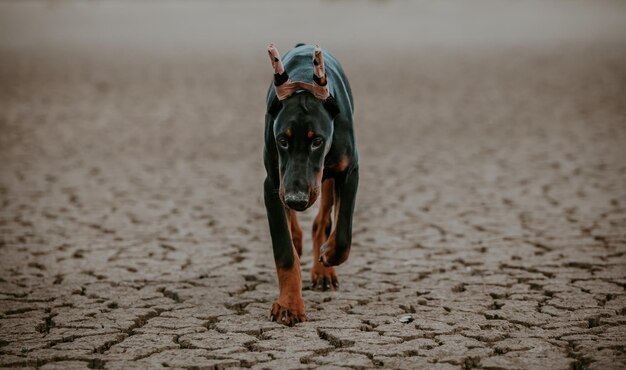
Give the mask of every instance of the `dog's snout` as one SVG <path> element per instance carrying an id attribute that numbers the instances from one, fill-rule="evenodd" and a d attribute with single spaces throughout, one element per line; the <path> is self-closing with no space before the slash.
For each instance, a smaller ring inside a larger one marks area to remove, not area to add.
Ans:
<path id="1" fill-rule="evenodd" d="M 284 197 L 285 203 L 288 207 L 292 209 L 297 211 L 301 211 L 305 209 L 309 202 L 309 194 L 305 192 L 300 191 L 296 192 L 287 192 Z"/>

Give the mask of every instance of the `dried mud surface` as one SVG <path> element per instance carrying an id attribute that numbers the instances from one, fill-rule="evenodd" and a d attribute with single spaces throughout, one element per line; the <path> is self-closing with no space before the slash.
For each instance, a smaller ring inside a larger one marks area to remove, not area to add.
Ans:
<path id="1" fill-rule="evenodd" d="M 600 44 L 591 46 L 471 52 L 433 51 L 422 55 L 398 54 L 375 58 L 368 54 L 334 52 L 342 61 L 354 88 L 361 177 L 350 260 L 339 268 L 340 291 L 332 292 L 303 291 L 309 321 L 291 329 L 268 321 L 269 309 L 278 292 L 262 195 L 263 103 L 270 68 L 251 57 L 225 55 L 109 63 L 107 59 L 31 53 L 3 53 L 0 65 L 0 366 L 52 369 L 197 368 L 360 368 L 609 369 L 626 367 L 626 56 L 623 48 Z M 302 275 L 308 283 L 311 241 L 307 231 Z M 302 228 L 309 231 L 315 209 L 300 216 Z M 409 313 L 415 321 L 402 324 L 397 318 Z"/>

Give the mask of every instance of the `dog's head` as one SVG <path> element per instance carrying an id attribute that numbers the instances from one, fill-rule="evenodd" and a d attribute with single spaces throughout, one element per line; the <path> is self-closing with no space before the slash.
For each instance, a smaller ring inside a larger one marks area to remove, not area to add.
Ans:
<path id="1" fill-rule="evenodd" d="M 282 108 L 276 117 L 274 127 L 275 142 L 279 156 L 280 190 L 280 196 L 286 206 L 297 211 L 305 210 L 315 202 L 320 192 L 324 161 L 325 156 L 331 146 L 333 134 L 333 120 L 321 101 L 306 92 L 301 92 L 293 95 L 282 102 Z"/>
<path id="2" fill-rule="evenodd" d="M 302 212 L 313 204 L 320 195 L 325 156 L 331 147 L 333 135 L 333 121 L 338 112 L 337 105 L 328 90 L 321 50 L 316 48 L 313 59 L 314 71 L 313 84 L 290 81 L 276 49 L 270 44 L 269 52 L 274 68 L 274 85 L 278 96 L 268 112 L 274 117 L 273 132 L 279 159 L 280 186 L 279 195 L 284 204 L 291 209 Z"/>

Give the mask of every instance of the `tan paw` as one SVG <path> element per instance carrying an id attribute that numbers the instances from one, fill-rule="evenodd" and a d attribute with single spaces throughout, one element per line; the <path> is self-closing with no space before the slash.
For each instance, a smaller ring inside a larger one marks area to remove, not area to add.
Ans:
<path id="1" fill-rule="evenodd" d="M 286 325 L 290 327 L 298 323 L 302 322 L 307 321 L 307 317 L 304 311 L 304 307 L 286 307 L 282 306 L 277 302 L 272 305 L 270 316 L 270 321 L 274 321 L 278 323 Z"/>
<path id="2" fill-rule="evenodd" d="M 311 289 L 318 291 L 332 291 L 337 289 L 339 285 L 337 275 L 334 267 L 326 267 L 318 262 L 314 262 L 313 266 L 311 270 Z"/>

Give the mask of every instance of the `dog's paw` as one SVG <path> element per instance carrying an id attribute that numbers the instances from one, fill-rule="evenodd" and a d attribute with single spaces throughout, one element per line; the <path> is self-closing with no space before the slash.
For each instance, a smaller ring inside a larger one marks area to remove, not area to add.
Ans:
<path id="1" fill-rule="evenodd" d="M 321 247 L 319 260 L 323 265 L 327 267 L 340 265 L 347 260 L 349 253 L 349 249 L 342 253 L 337 253 L 335 246 L 327 243 Z"/>
<path id="2" fill-rule="evenodd" d="M 329 291 L 336 290 L 339 286 L 337 275 L 335 269 L 332 267 L 326 267 L 318 262 L 314 262 L 311 271 L 311 289 L 318 291 Z"/>
<path id="3" fill-rule="evenodd" d="M 303 309 L 290 308 L 282 306 L 276 301 L 272 306 L 269 318 L 271 322 L 272 321 L 292 327 L 294 325 L 301 322 L 307 321 L 307 317 Z"/>

